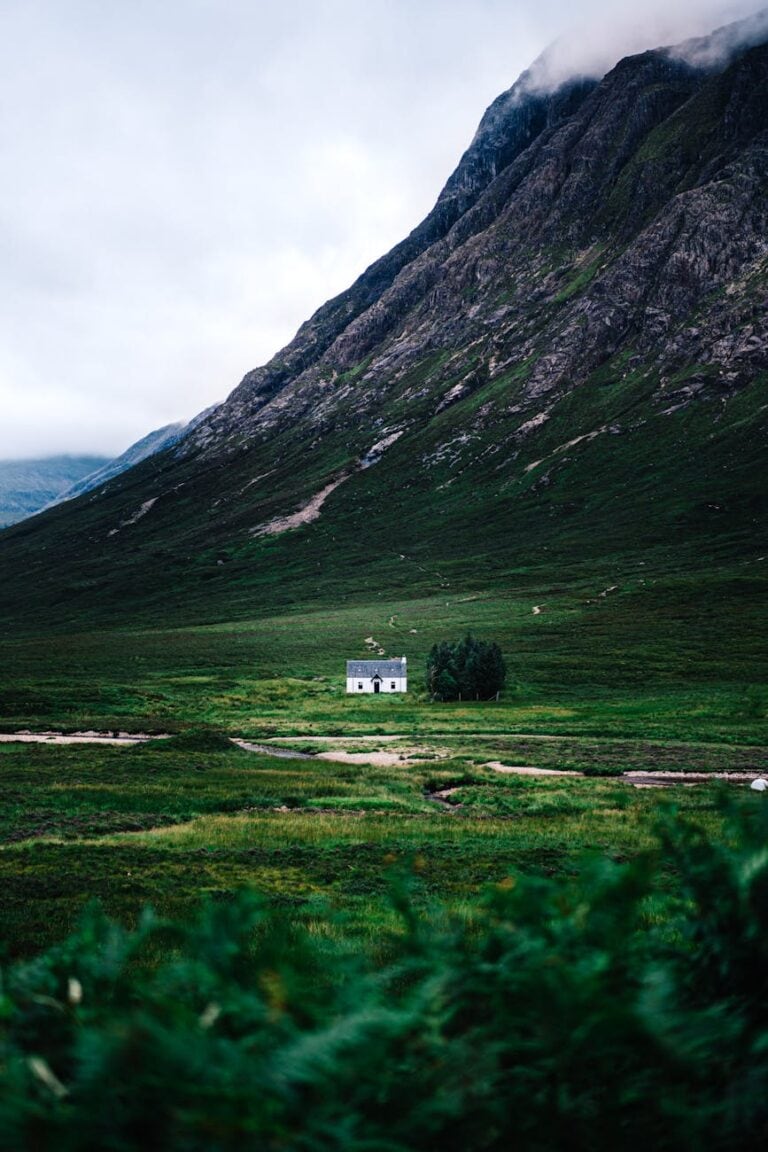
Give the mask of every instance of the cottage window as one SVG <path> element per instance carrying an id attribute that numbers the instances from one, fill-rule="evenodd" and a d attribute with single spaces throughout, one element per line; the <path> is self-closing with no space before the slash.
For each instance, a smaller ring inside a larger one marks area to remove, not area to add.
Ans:
<path id="1" fill-rule="evenodd" d="M 395 690 L 396 688 L 396 684 L 393 680 L 391 683 L 391 690 Z"/>
<path id="2" fill-rule="evenodd" d="M 358 690 L 363 690 L 363 684 L 362 682 L 358 682 Z"/>

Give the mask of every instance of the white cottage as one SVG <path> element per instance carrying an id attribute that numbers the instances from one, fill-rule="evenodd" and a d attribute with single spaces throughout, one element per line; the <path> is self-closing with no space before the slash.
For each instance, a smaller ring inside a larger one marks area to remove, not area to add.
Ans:
<path id="1" fill-rule="evenodd" d="M 347 693 L 407 693 L 407 661 L 405 655 L 401 659 L 387 660 L 347 660 Z"/>

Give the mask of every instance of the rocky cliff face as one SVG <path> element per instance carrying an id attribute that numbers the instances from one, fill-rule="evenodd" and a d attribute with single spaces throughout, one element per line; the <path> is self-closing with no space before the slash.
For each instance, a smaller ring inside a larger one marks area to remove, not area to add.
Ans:
<path id="1" fill-rule="evenodd" d="M 347 291 L 324 305 L 300 330 L 294 341 L 266 366 L 248 373 L 225 407 L 211 421 L 204 421 L 191 444 L 208 445 L 233 435 L 248 434 L 252 416 L 292 381 L 324 358 L 339 365 L 337 341 L 359 320 L 370 313 L 380 314 L 382 298 L 393 289 L 400 302 L 397 281 L 426 253 L 443 240 L 476 203 L 494 179 L 546 129 L 564 120 L 595 85 L 590 80 L 569 83 L 552 96 L 528 92 L 527 73 L 488 109 L 469 148 L 440 195 L 433 211 L 404 241 L 371 266 Z M 384 323 L 373 321 L 374 333 L 385 334 Z"/>
<path id="2" fill-rule="evenodd" d="M 455 400 L 472 387 L 473 373 L 457 381 L 463 348 L 468 369 L 481 359 L 488 382 L 524 363 L 532 365 L 520 400 L 533 402 L 579 383 L 631 342 L 632 355 L 666 379 L 686 364 L 709 365 L 705 374 L 733 388 L 765 367 L 765 319 L 754 310 L 753 290 L 764 272 L 766 209 L 765 200 L 768 48 L 761 46 L 745 52 L 721 71 L 697 68 L 663 50 L 625 60 L 599 84 L 579 82 L 548 96 L 527 94 L 525 78 L 489 109 L 474 140 L 426 221 L 398 248 L 366 272 L 350 291 L 320 310 L 273 363 L 248 375 L 226 404 L 187 441 L 187 450 L 221 453 L 302 415 L 327 420 L 372 414 L 407 371 L 433 348 L 455 352 L 442 375 Z M 340 379 L 369 357 L 354 402 Z M 713 321 L 702 326 L 698 312 L 704 306 Z M 438 404 L 441 380 L 433 381 Z"/>
<path id="3" fill-rule="evenodd" d="M 752 25 L 677 49 L 662 49 L 624 60 L 600 81 L 575 79 L 553 93 L 539 90 L 534 69 L 494 103 L 431 214 L 405 241 L 367 270 L 349 290 L 322 307 L 271 363 L 248 374 L 226 402 L 200 420 L 176 447 L 72 508 L 65 531 L 85 535 L 92 556 L 91 581 L 71 580 L 76 599 L 95 586 L 123 587 L 111 549 L 129 535 L 143 547 L 143 585 L 162 584 L 164 564 L 177 580 L 207 579 L 204 598 L 258 600 L 311 597 L 319 587 L 355 587 L 354 562 L 420 550 L 432 568 L 469 572 L 479 554 L 496 574 L 556 554 L 569 564 L 618 550 L 636 557 L 658 547 L 687 554 L 751 554 L 760 547 L 768 358 L 768 48 Z M 22 545 L 32 565 L 39 542 L 56 539 L 64 522 L 52 518 Z M 276 593 L 270 564 L 295 575 L 295 590 Z M 19 545 L 6 537 L 3 550 L 10 564 Z"/>

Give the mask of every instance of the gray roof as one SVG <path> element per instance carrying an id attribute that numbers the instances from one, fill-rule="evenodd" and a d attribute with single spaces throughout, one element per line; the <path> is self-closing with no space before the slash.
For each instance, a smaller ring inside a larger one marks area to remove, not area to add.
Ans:
<path id="1" fill-rule="evenodd" d="M 378 660 L 347 660 L 347 677 L 372 677 L 377 674 L 382 677 L 401 677 L 406 675 L 407 664 L 402 659 L 389 660 L 382 659 Z"/>

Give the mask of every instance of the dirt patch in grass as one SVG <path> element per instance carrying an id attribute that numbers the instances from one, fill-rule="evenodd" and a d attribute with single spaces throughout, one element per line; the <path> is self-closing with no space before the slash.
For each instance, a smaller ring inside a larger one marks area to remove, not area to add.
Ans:
<path id="1" fill-rule="evenodd" d="M 550 776 L 563 777 L 582 777 L 584 773 L 568 770 L 560 770 L 528 766 L 510 766 L 497 761 L 492 761 L 481 766 L 502 774 L 546 777 Z"/>
<path id="2" fill-rule="evenodd" d="M 319 752 L 313 759 L 365 766 L 386 767 L 407 766 L 411 764 L 423 763 L 434 758 L 428 755 L 424 760 L 420 760 L 417 752 L 411 753 L 399 753 L 381 751 L 357 753 L 340 750 Z"/>
<path id="3" fill-rule="evenodd" d="M 154 739 L 166 739 L 166 736 L 154 736 L 144 733 L 116 733 L 91 731 L 68 733 L 49 731 L 37 733 L 25 730 L 12 733 L 0 733 L 0 743 L 28 743 L 61 745 L 84 744 L 101 744 L 111 746 L 131 746 Z"/>
<path id="4" fill-rule="evenodd" d="M 749 785 L 762 774 L 755 772 L 687 772 L 647 771 L 637 770 L 624 773 L 620 778 L 625 780 L 637 787 L 669 787 L 677 785 L 693 786 L 699 784 L 717 781 L 740 785 Z"/>

